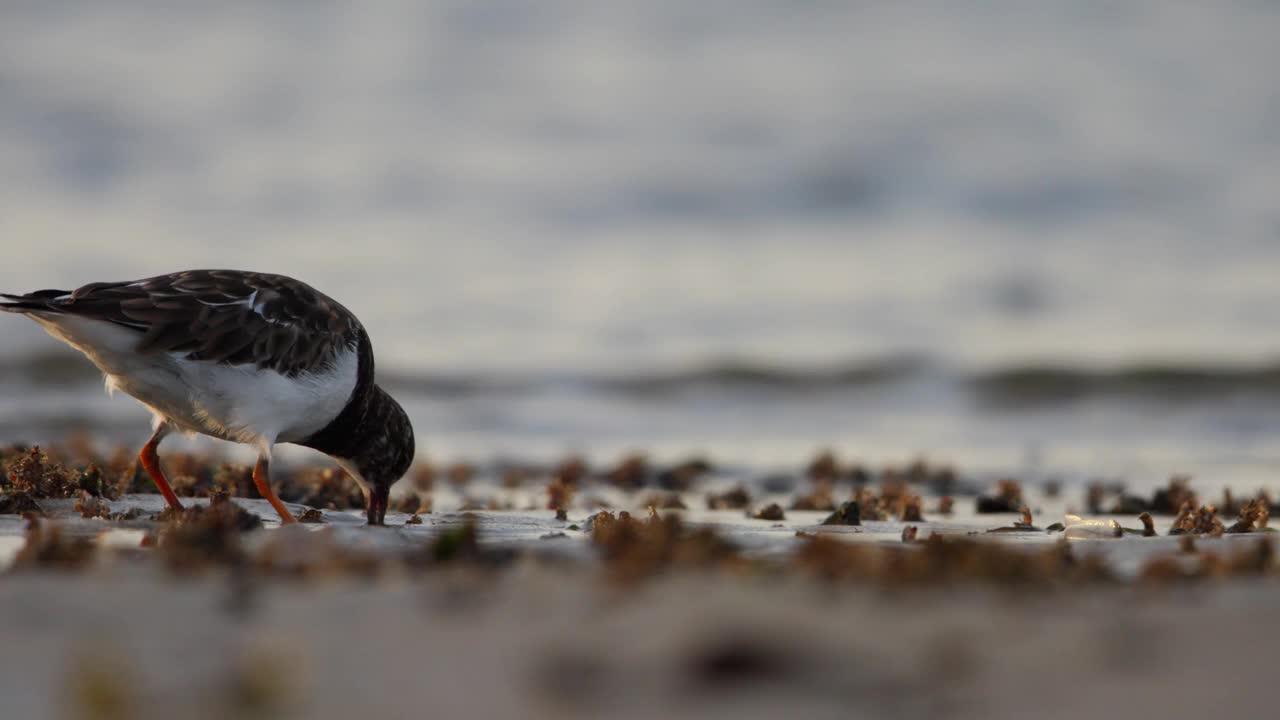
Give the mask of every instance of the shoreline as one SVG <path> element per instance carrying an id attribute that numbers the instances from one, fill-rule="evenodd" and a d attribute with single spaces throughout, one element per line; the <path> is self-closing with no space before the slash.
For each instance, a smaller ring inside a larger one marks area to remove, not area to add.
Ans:
<path id="1" fill-rule="evenodd" d="M 357 714 L 487 717 L 849 717 L 1025 717 L 1028 711 L 1072 715 L 1135 707 L 1176 716 L 1230 708 L 1263 714 L 1280 579 L 1270 528 L 1234 535 L 1208 525 L 1170 536 L 1180 519 L 1157 513 L 1151 538 L 1123 532 L 1133 516 L 1066 516 L 1074 503 L 1148 502 L 1104 486 L 1100 497 L 1074 498 L 1066 487 L 971 484 L 962 471 L 920 463 L 870 470 L 823 453 L 789 480 L 724 476 L 707 462 L 647 467 L 637 455 L 600 469 L 571 458 L 550 467 L 499 472 L 457 465 L 411 476 L 382 528 L 370 528 L 340 474 L 305 467 L 280 480 L 295 491 L 348 504 L 314 511 L 311 523 L 281 528 L 266 501 L 242 496 L 241 469 L 207 456 L 170 456 L 168 467 L 184 471 L 185 514 L 166 513 L 159 494 L 132 492 L 135 478 L 116 462 L 97 472 L 25 450 L 7 455 L 3 502 L 28 494 L 26 515 L 0 513 L 0 634 L 19 650 L 0 659 L 0 691 L 21 718 L 349 718 Z M 977 513 L 1000 502 L 1027 506 L 1033 528 L 1016 512 Z M 1170 483 L 1174 503 L 1195 489 Z M 956 491 L 945 515 L 940 489 Z"/>

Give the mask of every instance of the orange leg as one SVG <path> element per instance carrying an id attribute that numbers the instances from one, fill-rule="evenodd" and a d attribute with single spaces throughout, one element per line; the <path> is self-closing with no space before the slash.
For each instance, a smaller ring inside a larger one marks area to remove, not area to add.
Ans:
<path id="1" fill-rule="evenodd" d="M 253 478 L 260 495 L 268 501 L 276 511 L 280 517 L 282 524 L 296 523 L 296 519 L 277 496 L 270 482 L 268 458 L 264 455 L 259 457 L 254 469 Z"/>
<path id="2" fill-rule="evenodd" d="M 171 487 L 160 466 L 157 451 L 158 444 L 168 432 L 162 425 L 156 430 L 140 452 L 139 461 L 153 481 L 169 506 L 176 510 L 183 510 L 183 506 Z"/>

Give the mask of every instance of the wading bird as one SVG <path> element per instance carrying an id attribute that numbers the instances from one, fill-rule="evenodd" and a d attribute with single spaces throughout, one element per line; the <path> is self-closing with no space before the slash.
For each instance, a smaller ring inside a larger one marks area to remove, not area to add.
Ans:
<path id="1" fill-rule="evenodd" d="M 197 433 L 254 446 L 259 452 L 253 475 L 258 490 L 286 523 L 295 521 L 270 484 L 269 465 L 273 445 L 292 442 L 331 455 L 365 489 L 368 523 L 379 526 L 384 522 L 390 488 L 408 469 L 414 457 L 414 433 L 402 407 L 374 382 L 374 358 L 370 339 L 358 319 L 345 307 L 304 283 L 286 276 L 230 270 L 190 270 L 135 281 L 91 283 L 73 291 L 43 290 L 21 295 L 0 294 L 0 310 L 27 315 L 52 335 L 82 352 L 106 375 L 107 389 L 123 391 L 151 409 L 155 429 L 138 458 L 171 508 L 183 508 L 161 469 L 156 448 L 169 432 Z"/>

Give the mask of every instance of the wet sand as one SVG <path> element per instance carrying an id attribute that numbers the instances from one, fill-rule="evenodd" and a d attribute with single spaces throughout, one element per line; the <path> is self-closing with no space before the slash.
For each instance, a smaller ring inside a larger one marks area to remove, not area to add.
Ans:
<path id="1" fill-rule="evenodd" d="M 457 466 L 401 483 L 398 505 L 421 513 L 390 512 L 386 528 L 366 527 L 339 476 L 303 469 L 283 480 L 292 490 L 336 505 L 310 514 L 316 522 L 281 528 L 264 500 L 223 495 L 215 486 L 237 487 L 238 470 L 204 458 L 172 457 L 170 464 L 195 474 L 184 484 L 188 515 L 164 518 L 159 495 L 116 491 L 134 479 L 108 462 L 101 478 L 25 451 L 8 454 L 5 502 L 26 502 L 27 516 L 0 513 L 0 636 L 8 640 L 0 665 L 0 694 L 15 717 L 451 717 L 1059 717 L 1119 713 L 1181 717 L 1223 710 L 1266 715 L 1280 586 L 1271 532 L 1171 536 L 1172 515 L 1155 516 L 1155 537 L 1142 537 L 1133 515 L 1070 517 L 1090 502 L 1079 489 L 987 487 L 946 470 L 864 473 L 819 456 L 794 481 L 740 478 L 689 463 L 675 469 L 644 468 L 633 458 L 594 472 L 568 461 L 548 471 L 500 472 Z M 830 509 L 796 510 L 861 497 L 864 517 L 858 525 L 827 525 Z M 978 506 L 1015 489 L 1032 515 L 1029 529 L 1019 513 L 977 513 Z M 948 515 L 929 487 L 957 488 Z M 869 518 L 891 506 L 922 519 Z M 1105 505 L 1124 499 L 1111 488 Z"/>
<path id="2" fill-rule="evenodd" d="M 1192 717 L 1225 710 L 1263 718 L 1269 711 L 1279 587 L 1272 581 L 1154 591 L 1117 587 L 1022 597 L 980 587 L 921 593 L 677 573 L 659 578 L 631 594 L 603 587 L 591 573 L 523 562 L 500 576 L 455 572 L 368 582 L 252 582 L 224 572 L 181 581 L 144 571 L 22 575 L 0 582 L 0 631 L 10 651 L 0 655 L 0 689 L 10 717 L 162 718 L 169 717 L 625 717 L 1085 717 L 1122 715 Z"/>

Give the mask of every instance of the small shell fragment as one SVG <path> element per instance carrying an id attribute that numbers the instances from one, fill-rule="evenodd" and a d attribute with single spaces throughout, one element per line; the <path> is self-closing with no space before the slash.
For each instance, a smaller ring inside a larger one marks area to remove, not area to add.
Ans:
<path id="1" fill-rule="evenodd" d="M 1068 539 L 1083 539 L 1116 538 L 1123 536 L 1123 530 L 1119 523 L 1112 519 L 1102 520 L 1085 519 L 1068 513 L 1065 517 L 1065 528 L 1064 537 Z"/>

